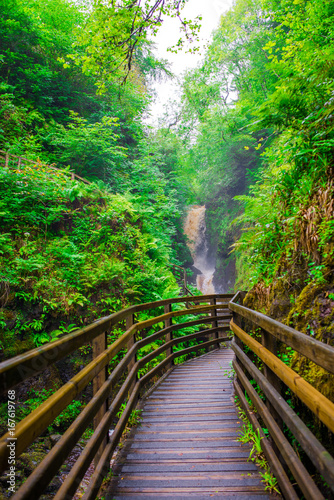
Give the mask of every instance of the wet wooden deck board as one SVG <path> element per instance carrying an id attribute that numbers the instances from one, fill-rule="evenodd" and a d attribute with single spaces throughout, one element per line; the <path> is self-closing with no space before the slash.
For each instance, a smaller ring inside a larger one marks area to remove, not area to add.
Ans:
<path id="1" fill-rule="evenodd" d="M 114 476 L 105 499 L 111 500 L 151 499 L 179 500 L 188 498 L 195 499 L 215 498 L 265 500 L 271 498 L 265 491 L 258 469 L 254 463 L 248 461 L 250 446 L 242 444 L 236 440 L 241 425 L 235 409 L 232 383 L 227 376 L 233 356 L 232 349 L 220 349 L 176 367 L 146 400 L 143 407 L 142 422 L 126 442 L 120 462 L 114 466 Z"/>

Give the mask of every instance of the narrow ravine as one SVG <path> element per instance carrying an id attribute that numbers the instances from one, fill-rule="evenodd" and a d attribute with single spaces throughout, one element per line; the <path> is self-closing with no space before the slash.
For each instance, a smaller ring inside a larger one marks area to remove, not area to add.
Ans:
<path id="1" fill-rule="evenodd" d="M 197 206 L 190 207 L 184 226 L 184 231 L 189 240 L 188 244 L 193 260 L 193 266 L 201 273 L 197 275 L 196 284 L 197 288 L 204 294 L 212 294 L 216 292 L 213 284 L 213 276 L 215 271 L 215 267 L 209 259 L 209 250 L 206 235 L 206 229 L 205 216 L 206 206 Z"/>

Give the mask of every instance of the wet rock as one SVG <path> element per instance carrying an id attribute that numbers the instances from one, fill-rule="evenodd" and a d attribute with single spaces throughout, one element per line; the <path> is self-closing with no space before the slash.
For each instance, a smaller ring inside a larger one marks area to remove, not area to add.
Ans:
<path id="1" fill-rule="evenodd" d="M 53 434 L 49 436 L 49 439 L 51 443 L 51 447 L 52 447 L 60 440 L 62 436 L 59 434 Z"/>
<path id="2" fill-rule="evenodd" d="M 62 481 L 57 477 L 56 476 L 48 486 L 45 491 L 45 493 L 50 494 L 54 494 L 58 491 L 62 484 Z"/>
<path id="3" fill-rule="evenodd" d="M 270 311 L 270 315 L 274 316 L 276 319 L 285 317 L 288 315 L 291 308 L 291 304 L 290 300 L 279 299 L 275 299 L 272 304 Z"/>

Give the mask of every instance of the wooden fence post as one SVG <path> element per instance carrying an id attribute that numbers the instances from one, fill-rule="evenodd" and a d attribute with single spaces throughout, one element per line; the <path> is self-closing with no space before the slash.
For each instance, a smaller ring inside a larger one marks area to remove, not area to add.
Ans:
<path id="1" fill-rule="evenodd" d="M 5 159 L 5 168 L 7 168 L 9 164 L 9 154 L 10 153 L 6 152 Z"/>
<path id="2" fill-rule="evenodd" d="M 242 317 L 237 313 L 233 311 L 232 314 L 233 323 L 234 323 L 241 328 L 242 328 Z M 234 335 L 234 340 L 237 346 L 244 352 L 244 347 L 243 342 L 239 339 L 237 335 Z M 241 291 L 239 293 L 239 297 L 238 299 L 239 305 L 243 305 L 243 303 L 246 293 Z M 239 365 L 243 372 L 245 372 L 245 370 L 244 366 L 240 362 L 236 356 L 235 358 L 235 362 Z M 244 389 L 242 384 L 240 380 L 236 374 L 236 379 L 239 383 L 243 389 Z"/>
<path id="3" fill-rule="evenodd" d="M 262 341 L 262 345 L 277 357 L 277 341 L 275 337 L 265 330 L 261 328 Z M 281 394 L 281 382 L 278 376 L 264 363 L 263 366 L 263 373 L 266 378 L 270 384 L 274 387 L 279 394 Z M 266 405 L 269 411 L 281 430 L 283 431 L 283 420 L 280 415 L 275 409 L 268 399 L 266 399 Z M 288 468 L 278 446 L 273 442 L 272 444 L 274 452 L 275 452 L 287 473 Z"/>
<path id="4" fill-rule="evenodd" d="M 277 357 L 277 341 L 275 337 L 263 329 L 261 329 L 262 341 L 262 345 Z M 265 377 L 276 390 L 281 395 L 281 382 L 278 376 L 268 367 L 264 364 L 263 372 Z M 267 401 L 266 404 L 270 412 L 281 429 L 283 430 L 283 422 L 280 416 L 276 411 L 269 401 Z"/>
<path id="5" fill-rule="evenodd" d="M 233 311 L 232 314 L 233 322 L 238 326 L 241 328 L 242 328 L 242 319 L 237 313 Z M 245 293 L 245 292 L 240 291 L 239 294 L 239 305 L 243 305 L 243 302 L 246 294 Z M 235 335 L 234 338 L 237 345 L 243 350 L 243 344 L 241 340 Z"/>
<path id="6" fill-rule="evenodd" d="M 184 291 L 183 295 L 186 295 L 187 293 L 187 275 L 185 267 L 183 270 L 183 279 L 184 287 Z"/>
<path id="7" fill-rule="evenodd" d="M 168 304 L 164 306 L 164 312 L 165 314 L 171 312 L 172 312 L 172 304 Z M 170 332 L 166 334 L 166 343 L 173 339 L 173 333 L 171 330 Z M 172 323 L 172 318 L 169 318 L 165 320 L 165 328 L 171 327 Z M 173 348 L 171 345 L 166 351 L 166 358 L 173 353 Z M 168 369 L 171 368 L 175 361 L 171 361 L 167 366 Z"/>
<path id="8" fill-rule="evenodd" d="M 93 359 L 100 355 L 107 347 L 107 332 L 103 332 L 93 340 Z M 102 386 L 106 380 L 108 375 L 108 371 L 107 366 L 103 368 L 93 380 L 93 395 L 95 395 Z M 108 400 L 106 400 L 100 408 L 96 414 L 93 421 L 94 431 L 98 426 L 108 408 Z M 95 467 L 99 461 L 104 450 L 107 444 L 109 436 L 106 435 L 94 459 Z"/>
<path id="9" fill-rule="evenodd" d="M 212 339 L 212 340 L 216 338 L 217 340 L 218 336 L 218 332 L 214 332 L 214 333 L 210 335 L 210 339 Z M 212 305 L 216 305 L 217 304 L 217 300 L 218 299 L 214 298 L 210 300 L 210 304 Z M 210 327 L 214 328 L 218 327 L 218 321 L 216 320 L 212 322 L 212 326 Z M 217 310 L 215 309 L 211 312 L 211 316 L 217 316 Z M 218 342 L 217 343 L 217 344 L 212 347 L 214 348 L 219 348 L 220 346 Z"/>
<path id="10" fill-rule="evenodd" d="M 134 325 L 134 314 L 130 314 L 126 319 L 126 331 Z M 136 337 L 134 333 L 127 344 L 127 351 L 129 351 L 135 343 L 136 341 Z M 128 365 L 128 372 L 130 373 L 137 360 L 137 356 L 135 354 L 132 359 L 130 361 Z M 137 380 L 137 375 L 136 378 L 131 385 L 129 389 L 129 398 L 133 390 Z"/>

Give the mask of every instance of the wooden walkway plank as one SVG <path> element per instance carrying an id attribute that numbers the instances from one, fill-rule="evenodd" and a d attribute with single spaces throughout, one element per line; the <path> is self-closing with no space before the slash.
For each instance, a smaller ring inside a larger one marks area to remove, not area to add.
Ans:
<path id="1" fill-rule="evenodd" d="M 238 418 L 234 402 L 233 386 L 226 373 L 230 370 L 233 353 L 229 347 L 215 351 L 176 367 L 168 376 L 150 395 L 143 404 L 142 421 L 141 425 L 131 433 L 114 468 L 114 477 L 105 496 L 106 500 L 129 500 L 137 498 L 143 500 L 163 499 L 168 500 L 219 498 L 238 500 L 266 500 L 272 498 L 265 490 L 258 468 L 253 462 L 248 461 L 250 447 L 236 440 L 242 423 Z"/>

